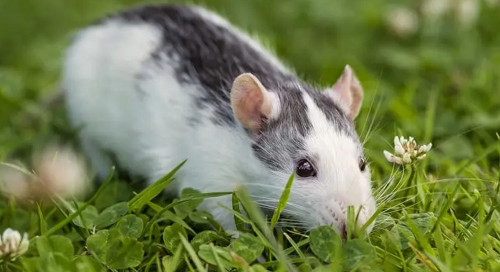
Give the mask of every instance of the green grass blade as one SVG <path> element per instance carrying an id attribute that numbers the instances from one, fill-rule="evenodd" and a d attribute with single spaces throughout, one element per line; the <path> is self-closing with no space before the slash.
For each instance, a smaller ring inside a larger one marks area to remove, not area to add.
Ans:
<path id="1" fill-rule="evenodd" d="M 448 253 L 446 250 L 444 242 L 442 235 L 441 226 L 439 225 L 438 224 L 435 231 L 433 234 L 436 245 L 438 252 L 440 258 L 444 261 L 446 265 L 449 265 L 449 258 Z"/>
<path id="2" fill-rule="evenodd" d="M 165 272 L 173 272 L 177 271 L 177 268 L 180 262 L 183 255 L 184 249 L 185 248 L 181 245 L 179 245 L 176 250 L 170 262 L 167 264 L 165 268 Z"/>
<path id="3" fill-rule="evenodd" d="M 41 235 L 44 235 L 47 231 L 47 226 L 42 212 L 39 203 L 36 203 L 37 209 L 39 220 L 39 227 Z"/>
<path id="4" fill-rule="evenodd" d="M 296 242 L 292 240 L 295 245 L 292 245 L 292 247 L 285 249 L 284 252 L 286 255 L 290 255 L 293 251 L 297 251 L 297 249 L 300 250 L 300 246 L 301 247 L 309 243 L 309 238 L 307 237 L 296 243 Z"/>
<path id="5" fill-rule="evenodd" d="M 272 247 L 277 258 L 280 262 L 280 264 L 286 267 L 290 271 L 296 271 L 295 267 L 293 267 L 286 256 L 283 252 L 273 235 L 271 230 L 265 221 L 264 217 L 258 207 L 254 203 L 244 187 L 240 187 L 237 191 L 240 200 L 252 221 L 262 230 L 264 235 L 268 242 Z"/>
<path id="6" fill-rule="evenodd" d="M 271 222 L 271 229 L 273 229 L 277 223 L 279 219 L 281 214 L 286 206 L 290 195 L 291 189 L 292 186 L 294 181 L 295 175 L 295 173 L 292 173 L 289 178 L 286 185 L 285 189 L 284 189 L 274 213 L 273 214 Z"/>
<path id="7" fill-rule="evenodd" d="M 149 229 L 159 218 L 163 213 L 182 203 L 193 200 L 209 198 L 218 197 L 228 195 L 233 193 L 231 192 L 217 192 L 215 193 L 202 193 L 189 195 L 189 196 L 185 198 L 170 204 L 164 207 L 159 211 L 152 217 L 144 228 L 141 234 L 141 238 Z"/>
<path id="8" fill-rule="evenodd" d="M 234 211 L 240 214 L 241 214 L 240 203 L 240 202 L 235 192 L 232 195 L 232 207 Z M 236 228 L 237 230 L 242 232 L 246 231 L 244 225 L 243 221 L 241 221 L 238 217 L 234 216 L 233 215 L 235 222 Z"/>
<path id="9" fill-rule="evenodd" d="M 412 231 L 415 236 L 415 239 L 419 244 L 421 246 L 429 253 L 433 256 L 435 256 L 435 253 L 433 249 L 429 243 L 427 239 L 417 227 L 408 215 L 408 214 L 405 213 L 406 219 L 407 224 L 409 229 Z"/>
<path id="10" fill-rule="evenodd" d="M 172 170 L 162 178 L 158 180 L 149 186 L 131 199 L 128 204 L 130 210 L 140 210 L 143 206 L 147 204 L 154 198 L 160 194 L 165 188 L 167 186 L 173 181 L 173 177 L 178 170 L 185 164 L 187 160 L 184 160 Z"/>
<path id="11" fill-rule="evenodd" d="M 225 272 L 224 267 L 222 264 L 219 256 L 215 250 L 213 243 L 209 244 L 211 251 L 214 257 L 215 261 L 217 265 L 217 270 L 218 268 L 219 272 Z"/>
<path id="12" fill-rule="evenodd" d="M 83 205 L 76 211 L 68 216 L 62 221 L 57 224 L 46 232 L 45 236 L 49 236 L 65 226 L 65 225 L 69 223 L 88 207 L 91 203 L 95 201 L 103 191 L 105 187 L 107 187 L 112 180 L 114 174 L 115 168 L 116 167 L 112 167 L 108 176 L 104 182 L 102 184 L 94 195 Z"/>
<path id="13" fill-rule="evenodd" d="M 438 271 L 445 272 L 453 272 L 453 270 L 452 270 L 445 265 L 445 264 L 440 261 L 434 256 L 428 254 L 424 252 L 423 254 L 429 259 L 433 262 L 433 264 L 440 270 Z"/>
<path id="14" fill-rule="evenodd" d="M 288 241 L 291 245 L 294 250 L 295 250 L 300 257 L 305 259 L 305 255 L 304 254 L 300 248 L 297 244 L 287 233 L 283 233 L 284 236 Z M 289 252 L 287 255 L 290 254 Z"/>
<path id="15" fill-rule="evenodd" d="M 179 234 L 179 236 L 184 247 L 187 251 L 191 258 L 195 264 L 198 270 L 199 271 L 203 272 L 204 271 L 206 272 L 206 270 L 203 265 L 201 261 L 196 253 L 185 237 L 181 234 Z"/>

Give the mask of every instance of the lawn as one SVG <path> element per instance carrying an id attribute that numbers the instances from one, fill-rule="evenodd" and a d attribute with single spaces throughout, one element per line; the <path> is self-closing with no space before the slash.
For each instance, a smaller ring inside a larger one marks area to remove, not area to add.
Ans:
<path id="1" fill-rule="evenodd" d="M 332 85 L 347 63 L 354 68 L 365 89 L 365 100 L 356 124 L 370 165 L 379 209 L 373 230 L 369 235 L 353 234 L 344 242 L 330 227 L 322 226 L 306 234 L 279 228 L 272 230 L 247 195 L 244 189 L 233 194 L 235 219 L 250 230 L 236 239 L 231 239 L 208 214 L 195 210 L 201 199 L 219 194 L 188 192 L 173 202 L 158 195 L 171 180 L 170 174 L 146 189 L 118 175 L 112 176 L 76 200 L 55 198 L 43 201 L 28 201 L 3 194 L 0 204 L 0 233 L 8 228 L 28 234 L 29 249 L 16 259 L 7 258 L 6 234 L 0 247 L 0 271 L 229 271 L 413 271 L 500 271 L 500 27 L 500 1 L 490 0 L 415 1 L 405 0 L 251 0 L 207 0 L 198 2 L 214 9 L 242 28 L 256 34 L 286 62 L 295 68 L 302 78 L 325 86 Z M 79 150 L 61 104 L 48 102 L 57 91 L 62 57 L 73 32 L 106 14 L 142 2 L 137 0 L 92 0 L 72 1 L 50 0 L 0 0 L 0 163 L 21 162 L 30 172 L 33 154 L 53 142 L 67 143 Z M 394 153 L 394 136 L 414 137 L 419 144 L 432 143 L 432 148 L 425 158 L 410 165 L 400 165 L 389 162 L 384 155 L 384 150 Z M 3 164 L 0 175 L 4 183 L 12 169 Z M 64 169 L 60 169 L 60 180 L 68 176 Z M 442 11 L 447 3 L 451 3 L 448 12 Z M 240 215 L 243 208 L 248 211 L 248 216 Z M 91 179 L 94 175 L 90 169 L 87 174 Z"/>

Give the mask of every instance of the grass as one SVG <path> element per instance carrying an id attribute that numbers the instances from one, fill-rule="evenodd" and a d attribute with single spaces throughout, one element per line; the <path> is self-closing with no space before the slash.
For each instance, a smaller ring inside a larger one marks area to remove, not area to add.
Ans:
<path id="1" fill-rule="evenodd" d="M 156 196 L 169 181 L 168 177 L 141 191 L 117 175 L 110 176 L 106 182 L 79 202 L 23 203 L 4 197 L 0 203 L 0 231 L 9 227 L 30 234 L 30 249 L 14 262 L 5 261 L 0 264 L 0 271 L 225 271 L 232 269 L 241 271 L 500 271 L 500 171 L 500 94 L 500 7 L 489 6 L 478 0 L 482 10 L 477 22 L 466 28 L 450 15 L 434 22 L 420 13 L 417 33 L 404 36 L 398 35 L 387 26 L 386 19 L 393 6 L 402 6 L 415 10 L 419 1 L 371 0 L 350 1 L 256 0 L 251 1 L 214 0 L 200 2 L 219 11 L 237 25 L 256 33 L 307 80 L 331 86 L 346 63 L 354 67 L 365 89 L 365 101 L 357 124 L 373 174 L 373 184 L 380 209 L 375 221 L 375 227 L 369 236 L 352 235 L 344 244 L 332 229 L 322 226 L 305 235 L 284 229 L 271 230 L 265 220 L 243 190 L 233 194 L 233 212 L 240 226 L 245 226 L 251 230 L 237 239 L 231 239 L 208 214 L 195 210 L 201 198 L 218 196 L 217 192 L 202 194 L 188 192 L 172 203 Z M 43 101 L 57 90 L 61 58 L 72 32 L 107 13 L 140 2 L 136 0 L 37 1 L 33 0 L 0 1 L 0 160 L 15 159 L 28 161 L 33 151 L 53 140 L 74 143 L 74 132 L 69 130 L 62 107 L 43 107 Z M 394 135 L 414 136 L 421 143 L 433 142 L 433 148 L 426 159 L 412 166 L 402 167 L 388 163 L 381 152 L 391 149 Z M 275 223 L 280 214 L 275 214 L 271 223 Z M 256 260 L 262 254 L 262 263 Z M 241 213 L 244 208 L 249 216 Z"/>

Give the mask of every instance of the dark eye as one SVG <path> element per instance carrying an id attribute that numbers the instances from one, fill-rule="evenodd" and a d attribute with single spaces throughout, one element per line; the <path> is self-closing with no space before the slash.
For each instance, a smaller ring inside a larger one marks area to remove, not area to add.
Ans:
<path id="1" fill-rule="evenodd" d="M 365 171 L 366 167 L 366 160 L 364 159 L 360 159 L 359 163 L 359 167 L 361 171 Z"/>
<path id="2" fill-rule="evenodd" d="M 301 177 L 307 177 L 316 176 L 316 172 L 314 168 L 310 162 L 307 160 L 303 159 L 298 162 L 296 170 L 297 175 L 298 175 Z"/>

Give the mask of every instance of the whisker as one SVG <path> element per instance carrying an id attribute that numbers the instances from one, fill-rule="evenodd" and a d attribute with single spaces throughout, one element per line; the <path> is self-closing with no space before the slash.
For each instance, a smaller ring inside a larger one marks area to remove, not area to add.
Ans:
<path id="1" fill-rule="evenodd" d="M 370 140 L 372 136 L 376 135 L 377 132 L 382 131 L 382 130 L 386 125 L 382 126 L 381 126 L 374 129 L 369 135 L 365 136 L 364 140 L 362 142 L 363 146 L 367 144 L 366 143 Z"/>
<path id="2" fill-rule="evenodd" d="M 276 205 L 272 205 L 274 204 L 277 204 L 279 202 L 275 199 L 270 198 L 266 197 L 256 196 L 250 195 L 256 200 L 258 200 L 258 205 L 266 205 L 274 209 Z M 289 202 L 288 202 L 284 209 L 288 211 L 290 207 L 296 208 L 300 211 L 308 212 L 307 208 L 303 206 Z"/>
<path id="3" fill-rule="evenodd" d="M 274 194 L 275 198 L 271 198 L 269 199 L 274 199 L 277 201 L 281 195 L 282 191 L 286 188 L 279 186 L 270 185 L 268 184 L 255 183 L 247 185 L 248 188 L 256 188 L 269 189 L 267 188 L 277 189 L 276 194 Z M 292 194 L 303 198 L 310 198 L 308 197 L 310 196 L 303 193 L 299 191 L 301 190 L 294 190 L 290 193 Z"/>
<path id="4" fill-rule="evenodd" d="M 367 132 L 367 133 L 364 138 L 363 143 L 364 144 L 368 141 L 373 133 L 372 128 L 373 130 L 373 125 L 376 119 L 375 118 L 375 117 L 378 113 L 381 103 L 381 100 L 377 107 L 375 112 L 375 116 L 372 119 L 371 123 Z"/>
<path id="5" fill-rule="evenodd" d="M 387 185 L 384 189 L 384 190 L 380 192 L 376 192 L 375 197 L 376 200 L 381 200 L 385 201 L 386 200 L 393 195 L 388 193 L 389 188 L 391 188 L 395 180 L 395 175 L 391 177 L 391 181 L 387 183 Z M 404 175 L 404 171 L 403 169 L 400 179 L 395 184 L 395 189 L 397 189 L 401 187 L 405 184 L 403 181 Z"/>
<path id="6" fill-rule="evenodd" d="M 380 72 L 379 79 L 377 85 L 377 86 L 375 89 L 375 94 L 370 104 L 370 106 L 367 117 L 363 126 L 362 130 L 360 134 L 363 135 L 365 129 L 368 122 L 368 120 L 369 120 L 373 105 L 374 102 L 380 87 L 381 80 L 383 73 L 384 70 L 382 68 L 381 74 Z"/>
<path id="7" fill-rule="evenodd" d="M 450 182 L 469 181 L 478 181 L 485 182 L 492 181 L 487 179 L 473 178 L 460 178 L 456 177 L 458 178 L 451 178 L 441 179 L 433 181 L 426 182 L 426 184 L 434 184 Z M 415 185 L 407 186 L 406 187 L 392 192 L 392 194 L 396 194 L 405 190 L 408 189 L 416 188 L 418 185 L 419 184 L 413 184 Z M 428 192 L 427 194 L 432 194 L 432 192 Z M 487 191 L 485 188 L 484 191 Z M 441 193 L 445 193 L 443 192 L 438 192 Z"/>

